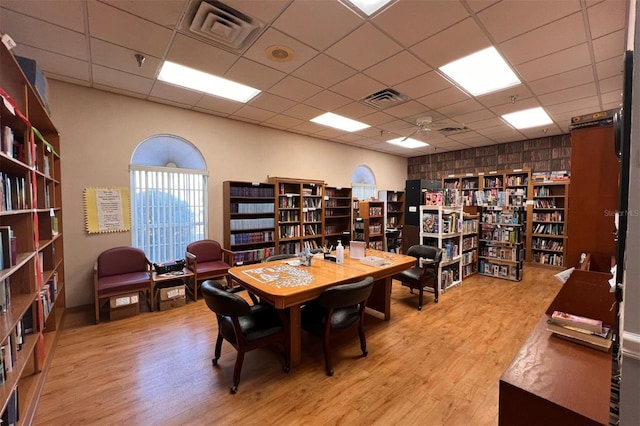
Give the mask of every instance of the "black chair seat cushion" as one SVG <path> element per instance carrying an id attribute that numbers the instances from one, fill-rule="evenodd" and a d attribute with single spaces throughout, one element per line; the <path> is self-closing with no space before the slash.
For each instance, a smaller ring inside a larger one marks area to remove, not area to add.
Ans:
<path id="1" fill-rule="evenodd" d="M 238 320 L 246 343 L 250 343 L 271 335 L 278 333 L 284 329 L 283 325 L 275 309 L 263 306 L 253 306 L 251 309 L 251 315 L 238 317 Z M 232 343 L 236 343 L 236 339 L 233 324 L 230 317 L 224 316 L 221 325 L 221 332 L 224 338 Z"/>
<path id="2" fill-rule="evenodd" d="M 317 303 L 311 302 L 303 307 L 301 315 L 302 328 L 314 334 L 321 335 L 324 330 L 324 324 L 328 315 L 328 309 L 321 306 Z M 339 308 L 335 308 L 331 320 L 331 329 L 345 329 L 358 322 L 360 317 L 358 305 Z"/>
<path id="3" fill-rule="evenodd" d="M 119 293 L 134 292 L 142 290 L 146 290 L 150 288 L 150 278 L 148 273 L 144 271 L 139 272 L 134 272 L 111 276 L 104 276 L 98 279 L 98 295 L 101 296 L 111 294 L 115 289 Z"/>
<path id="4" fill-rule="evenodd" d="M 401 281 L 402 285 L 418 288 L 420 287 L 420 279 L 423 269 L 416 267 L 411 268 L 394 275 L 393 278 Z M 433 271 L 429 271 L 425 273 L 425 279 L 429 280 L 436 277 L 436 273 Z"/>

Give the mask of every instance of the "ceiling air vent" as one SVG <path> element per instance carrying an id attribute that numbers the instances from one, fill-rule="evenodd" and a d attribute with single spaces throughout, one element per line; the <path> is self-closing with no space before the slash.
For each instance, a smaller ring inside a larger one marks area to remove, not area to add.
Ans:
<path id="1" fill-rule="evenodd" d="M 264 24 L 258 20 L 247 15 L 217 0 L 193 0 L 189 9 L 182 22 L 181 29 L 185 34 L 194 35 L 204 41 L 233 52 L 241 52 L 252 43 L 264 28 Z"/>
<path id="2" fill-rule="evenodd" d="M 400 93 L 395 90 L 390 88 L 386 88 L 386 89 L 379 91 L 368 96 L 363 99 L 362 98 L 362 102 L 367 105 L 380 110 L 403 103 L 409 99 L 407 96 Z"/>
<path id="3" fill-rule="evenodd" d="M 465 131 L 469 130 L 469 128 L 462 124 L 458 125 L 451 125 L 443 127 L 438 127 L 438 131 L 446 135 L 448 135 L 465 132 Z"/>

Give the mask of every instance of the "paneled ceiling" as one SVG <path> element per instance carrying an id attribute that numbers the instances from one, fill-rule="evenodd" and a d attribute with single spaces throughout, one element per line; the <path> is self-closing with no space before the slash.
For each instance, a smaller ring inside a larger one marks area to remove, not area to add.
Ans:
<path id="1" fill-rule="evenodd" d="M 210 1 L 219 12 L 196 17 L 200 0 L 0 0 L 0 31 L 9 34 L 17 44 L 15 54 L 36 59 L 48 78 L 368 149 L 408 157 L 567 133 L 570 117 L 619 107 L 621 101 L 623 53 L 626 47 L 629 3 L 623 0 L 397 0 L 369 18 L 355 11 L 347 0 L 224 0 L 222 4 Z M 452 85 L 438 70 L 440 66 L 489 46 L 495 46 L 522 81 L 519 86 L 475 98 Z M 163 83 L 156 78 L 165 59 L 260 89 L 261 93 L 245 105 Z M 551 125 L 517 131 L 501 119 L 501 115 L 538 106 L 542 106 L 554 121 Z M 364 130 L 349 134 L 308 121 L 327 110 L 372 125 Z M 431 131 L 416 132 L 414 138 L 430 143 L 426 148 L 409 149 L 385 143 L 389 139 L 410 135 L 417 130 L 416 121 L 431 116 Z M 214 21 L 230 12 L 238 28 Z M 384 91 L 374 102 L 363 102 L 369 95 Z M 204 35 L 190 29 L 208 27 Z M 140 67 L 136 53 L 146 58 Z M 286 51 L 290 61 L 278 60 Z M 398 101 L 390 89 L 404 96 Z M 450 126 L 449 132 L 438 130 Z"/>

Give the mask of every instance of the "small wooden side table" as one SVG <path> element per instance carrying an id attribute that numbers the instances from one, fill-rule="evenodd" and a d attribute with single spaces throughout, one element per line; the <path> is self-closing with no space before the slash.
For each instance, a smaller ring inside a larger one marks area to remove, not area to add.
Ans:
<path id="1" fill-rule="evenodd" d="M 151 289 L 150 295 L 151 311 L 155 311 L 155 288 L 157 284 L 166 282 L 171 281 L 179 280 L 188 287 L 189 281 L 195 278 L 194 272 L 184 267 L 182 271 L 176 271 L 163 274 L 157 274 L 156 272 L 152 272 L 151 279 Z"/>

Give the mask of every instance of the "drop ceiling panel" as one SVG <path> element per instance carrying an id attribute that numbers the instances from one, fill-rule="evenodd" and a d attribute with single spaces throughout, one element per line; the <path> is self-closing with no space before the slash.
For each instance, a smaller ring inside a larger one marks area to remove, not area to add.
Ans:
<path id="1" fill-rule="evenodd" d="M 588 45 L 585 43 L 580 45 L 519 65 L 517 69 L 520 75 L 527 80 L 536 80 L 586 66 L 591 64 L 591 62 Z"/>
<path id="2" fill-rule="evenodd" d="M 618 31 L 593 40 L 593 44 L 594 54 L 596 62 L 612 58 L 618 58 L 622 63 L 622 56 L 620 55 L 620 51 L 625 49 L 626 36 L 624 31 Z"/>
<path id="3" fill-rule="evenodd" d="M 340 82 L 345 80 L 356 73 L 355 70 L 332 58 L 324 54 L 320 54 L 310 60 L 292 73 L 297 77 L 322 87 L 328 88 Z"/>
<path id="4" fill-rule="evenodd" d="M 512 96 L 515 96 L 517 101 L 533 97 L 533 95 L 525 85 L 521 84 L 510 88 L 477 97 L 478 101 L 488 108 L 513 102 Z"/>
<path id="5" fill-rule="evenodd" d="M 224 0 L 224 3 L 236 9 L 265 23 L 271 23 L 291 4 L 290 0 L 263 0 L 259 1 L 253 0 Z"/>
<path id="6" fill-rule="evenodd" d="M 539 96 L 538 98 L 543 106 L 545 107 L 556 104 L 597 95 L 597 89 L 595 83 L 588 83 L 586 84 L 552 92 Z"/>
<path id="7" fill-rule="evenodd" d="M 250 101 L 250 105 L 278 113 L 282 112 L 292 107 L 297 104 L 293 101 L 270 93 L 262 92 Z"/>
<path id="8" fill-rule="evenodd" d="M 93 81 L 98 84 L 116 89 L 145 96 L 150 92 L 154 82 L 153 79 L 143 77 L 98 65 L 93 65 L 92 68 Z"/>
<path id="9" fill-rule="evenodd" d="M 593 68 L 590 65 L 579 68 L 533 81 L 529 84 L 532 89 L 537 95 L 541 95 L 552 92 L 591 82 L 594 82 Z"/>
<path id="10" fill-rule="evenodd" d="M 305 2 L 296 2 L 286 9 L 282 15 L 274 22 L 273 26 L 299 40 L 303 40 L 317 50 L 324 50 L 363 24 L 363 20 L 357 15 L 337 1 L 325 2 L 303 1 Z"/>
<path id="11" fill-rule="evenodd" d="M 302 123 L 304 121 L 291 116 L 283 115 L 278 115 L 268 119 L 263 123 L 267 124 L 274 125 L 285 129 L 292 128 Z"/>
<path id="12" fill-rule="evenodd" d="M 310 106 L 302 104 L 297 104 L 292 107 L 284 111 L 283 114 L 293 117 L 297 118 L 304 121 L 308 121 L 322 114 L 324 111 L 320 109 Z"/>
<path id="13" fill-rule="evenodd" d="M 420 98 L 417 100 L 421 103 L 432 109 L 439 109 L 445 106 L 450 105 L 468 100 L 471 97 L 456 87 L 451 86 L 448 88 L 437 92 Z"/>
<path id="14" fill-rule="evenodd" d="M 152 55 L 159 58 L 163 57 L 172 34 L 171 30 L 119 10 L 113 7 L 94 1 L 89 1 L 87 5 L 88 9 L 88 20 L 91 36 L 100 39 L 146 54 Z"/>
<path id="15" fill-rule="evenodd" d="M 621 30 L 625 28 L 626 14 L 626 9 L 628 5 L 626 1 L 612 0 L 607 0 L 600 3 L 596 4 L 589 8 L 589 12 L 595 16 L 598 16 L 598 19 L 590 19 L 589 24 L 591 36 L 595 39 L 613 32 Z"/>
<path id="16" fill-rule="evenodd" d="M 306 104 L 325 111 L 333 111 L 345 105 L 349 104 L 352 101 L 348 98 L 333 92 L 325 90 L 313 96 L 304 101 L 305 105 Z"/>
<path id="17" fill-rule="evenodd" d="M 473 18 L 468 18 L 463 21 L 411 47 L 411 51 L 427 63 L 435 68 L 437 68 L 483 49 L 491 46 L 491 42 Z"/>
<path id="18" fill-rule="evenodd" d="M 150 100 L 154 99 L 171 100 L 175 102 L 189 107 L 193 107 L 203 97 L 203 93 L 190 90 L 186 90 L 183 88 L 160 81 L 156 81 L 149 95 Z"/>
<path id="19" fill-rule="evenodd" d="M 375 110 L 361 103 L 357 102 L 352 102 L 346 105 L 339 108 L 334 111 L 337 114 L 342 115 L 346 117 L 358 120 L 362 117 L 370 114 L 376 111 Z"/>
<path id="20" fill-rule="evenodd" d="M 619 75 L 623 73 L 623 62 L 621 57 L 617 56 L 616 57 L 596 63 L 596 67 L 598 78 L 602 79 Z"/>
<path id="21" fill-rule="evenodd" d="M 502 1 L 478 13 L 478 18 L 487 29 L 490 35 L 496 42 L 500 43 L 541 27 L 568 15 L 580 11 L 580 0 L 538 0 L 536 1 Z"/>
<path id="22" fill-rule="evenodd" d="M 271 87 L 284 78 L 287 74 L 256 62 L 243 58 L 238 59 L 224 75 L 224 77 L 236 82 L 238 82 L 260 90 L 266 90 Z"/>
<path id="23" fill-rule="evenodd" d="M 259 108 L 249 105 L 245 105 L 236 110 L 233 114 L 234 116 L 251 120 L 257 122 L 261 122 L 266 120 L 276 115 L 274 112 Z"/>
<path id="24" fill-rule="evenodd" d="M 177 34 L 166 56 L 169 61 L 205 72 L 220 76 L 224 75 L 236 61 L 237 57 L 231 53 L 211 45 L 202 43 L 195 39 L 181 34 Z"/>
<path id="25" fill-rule="evenodd" d="M 432 69 L 407 51 L 403 51 L 367 69 L 364 73 L 390 87 L 395 86 L 400 83 L 411 79 L 421 74 L 424 74 Z"/>
<path id="26" fill-rule="evenodd" d="M 213 111 L 219 114 L 227 115 L 232 114 L 240 108 L 243 107 L 241 103 L 236 102 L 209 95 L 205 95 L 200 98 L 200 100 L 194 105 L 194 109 L 199 110 L 209 111 Z"/>
<path id="27" fill-rule="evenodd" d="M 177 24 L 185 8 L 188 4 L 190 0 L 163 0 L 143 1 L 121 0 L 99 0 L 109 5 L 127 12 L 131 14 L 145 19 L 168 28 L 174 28 Z"/>
<path id="28" fill-rule="evenodd" d="M 288 76 L 269 89 L 269 92 L 298 102 L 302 102 L 322 90 L 322 88 L 292 76 Z"/>
<path id="29" fill-rule="evenodd" d="M 102 41 L 101 39 L 90 39 L 92 54 L 92 60 L 94 64 L 101 65 L 107 67 L 116 67 L 121 71 L 153 79 L 159 70 L 161 63 L 160 59 L 151 56 L 147 56 L 142 66 L 139 65 L 135 57 L 136 51 L 128 49 Z"/>
<path id="30" fill-rule="evenodd" d="M 380 31 L 370 24 L 366 23 L 326 50 L 327 54 L 355 69 L 361 71 L 401 51 L 401 46 L 391 39 L 387 37 Z"/>
<path id="31" fill-rule="evenodd" d="M 59 0 L 37 1 L 13 0 L 2 0 L 2 7 L 25 15 L 75 31 L 80 33 L 84 31 L 84 16 L 83 3 L 79 1 Z"/>
<path id="32" fill-rule="evenodd" d="M 356 100 L 362 99 L 373 93 L 375 93 L 385 88 L 383 84 L 363 74 L 357 74 L 331 87 L 333 91 L 337 92 Z"/>
<path id="33" fill-rule="evenodd" d="M 3 33 L 9 34 L 15 41 L 18 40 L 22 44 L 46 51 L 59 53 L 74 58 L 84 60 L 89 60 L 88 53 L 88 49 L 85 36 L 80 33 L 38 20 L 24 15 L 18 14 L 8 10 L 2 10 L 0 14 L 0 25 Z M 38 28 L 38 31 L 31 31 L 32 28 Z"/>
<path id="34" fill-rule="evenodd" d="M 66 76 L 68 80 L 78 85 L 80 80 L 84 83 L 91 82 L 89 73 L 90 67 L 87 61 L 81 60 L 51 52 L 45 51 L 27 46 L 22 45 L 16 47 L 14 50 L 17 55 L 29 58 L 39 57 L 38 64 L 42 70 L 46 70 L 47 75 L 54 74 L 57 76 Z"/>
<path id="35" fill-rule="evenodd" d="M 447 116 L 457 116 L 468 113 L 480 110 L 482 109 L 482 105 L 474 99 L 465 99 L 467 100 L 439 108 L 438 107 L 439 112 Z"/>
<path id="36" fill-rule="evenodd" d="M 469 14 L 459 0 L 450 1 L 399 1 L 373 18 L 374 24 L 405 47 L 409 47 L 422 40 L 466 18 Z"/>
<path id="37" fill-rule="evenodd" d="M 532 31 L 500 44 L 500 48 L 505 55 L 507 60 L 516 65 L 576 46 L 587 41 L 585 33 L 583 18 L 581 13 L 575 13 L 567 17 Z M 558 39 L 557 34 L 562 31 L 564 35 Z"/>
<path id="38" fill-rule="evenodd" d="M 430 71 L 395 86 L 399 92 L 404 94 L 412 98 L 417 99 L 423 96 L 451 87 L 451 84 L 436 71 Z"/>

